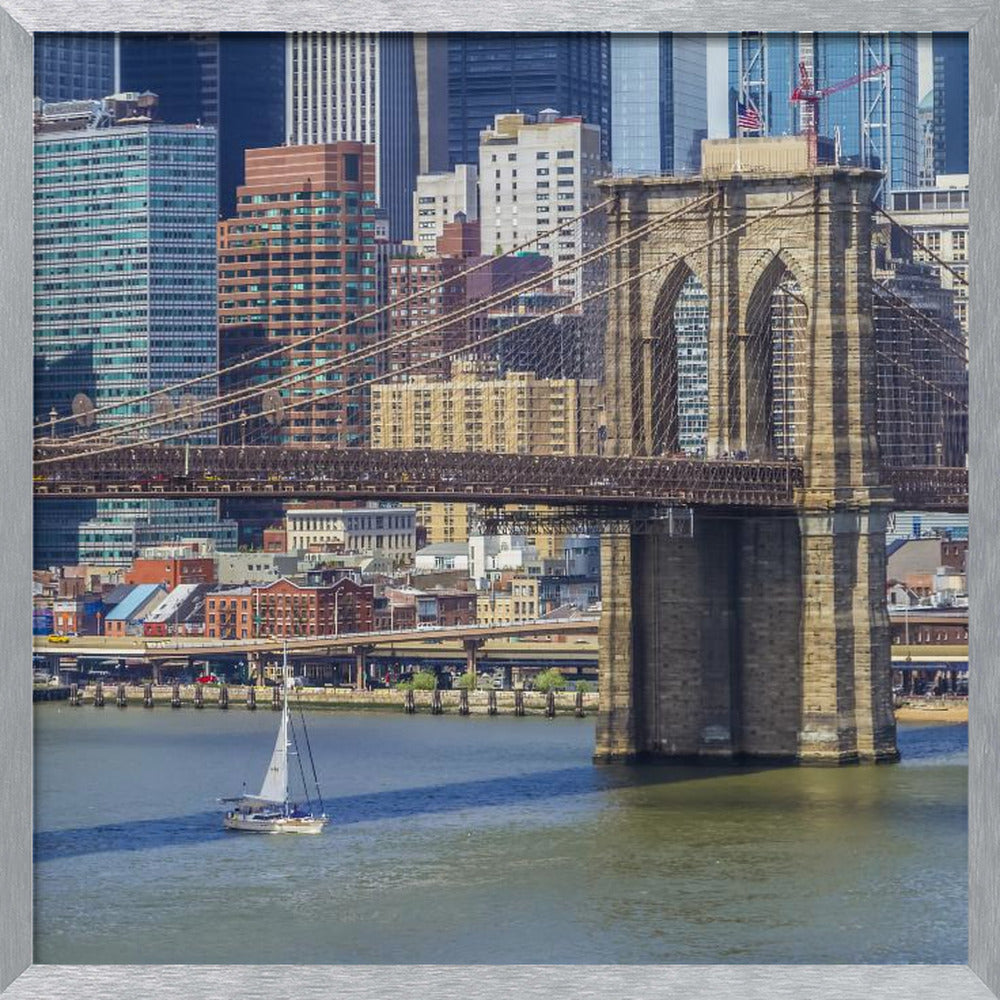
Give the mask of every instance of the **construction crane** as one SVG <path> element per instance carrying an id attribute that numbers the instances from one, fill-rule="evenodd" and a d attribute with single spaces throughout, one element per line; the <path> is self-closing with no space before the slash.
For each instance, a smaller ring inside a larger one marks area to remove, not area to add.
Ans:
<path id="1" fill-rule="evenodd" d="M 890 69 L 889 64 L 880 64 L 861 73 L 823 88 L 815 87 L 805 62 L 799 62 L 799 84 L 794 89 L 790 98 L 791 103 L 801 103 L 802 131 L 807 137 L 809 161 L 811 166 L 817 164 L 817 137 L 819 129 L 819 102 L 830 95 L 849 88 L 867 80 L 887 73 Z"/>

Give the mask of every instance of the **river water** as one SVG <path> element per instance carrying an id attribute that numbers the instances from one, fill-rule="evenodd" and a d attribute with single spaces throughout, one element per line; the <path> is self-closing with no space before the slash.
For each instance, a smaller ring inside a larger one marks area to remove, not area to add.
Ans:
<path id="1" fill-rule="evenodd" d="M 901 765 L 839 769 L 741 769 L 592 766 L 593 720 L 311 712 L 308 729 L 332 824 L 318 837 L 273 837 L 223 832 L 217 797 L 259 787 L 276 732 L 277 716 L 268 710 L 142 710 L 42 704 L 35 708 L 35 961 L 45 963 L 693 963 L 965 963 L 967 959 L 967 727 L 901 726 Z"/>

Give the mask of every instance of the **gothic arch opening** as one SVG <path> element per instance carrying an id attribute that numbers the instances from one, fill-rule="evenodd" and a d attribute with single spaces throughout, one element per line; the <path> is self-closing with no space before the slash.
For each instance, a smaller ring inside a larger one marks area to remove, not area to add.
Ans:
<path id="1" fill-rule="evenodd" d="M 703 285 L 687 265 L 681 264 L 670 274 L 660 290 L 653 312 L 650 334 L 651 369 L 650 402 L 652 454 L 675 454 L 681 452 L 691 455 L 705 456 L 708 427 L 708 344 L 709 300 Z"/>
<path id="2" fill-rule="evenodd" d="M 749 458 L 801 458 L 804 440 L 806 388 L 803 377 L 805 342 L 808 308 L 798 279 L 782 258 L 776 255 L 759 278 L 748 301 L 744 324 L 745 335 L 738 364 L 745 393 L 743 404 L 743 434 L 744 448 Z"/>

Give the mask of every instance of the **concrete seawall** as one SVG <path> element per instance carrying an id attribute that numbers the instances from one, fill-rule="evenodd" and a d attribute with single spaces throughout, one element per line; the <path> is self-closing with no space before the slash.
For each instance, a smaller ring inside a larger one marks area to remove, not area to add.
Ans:
<path id="1" fill-rule="evenodd" d="M 331 688 L 298 688 L 292 693 L 291 707 L 315 710 L 377 710 L 403 713 L 406 708 L 406 692 L 394 688 L 360 692 L 348 687 Z M 523 713 L 527 715 L 545 716 L 547 707 L 547 695 L 525 690 L 522 694 Z M 441 714 L 460 714 L 463 693 L 457 689 L 439 691 Z M 228 710 L 246 712 L 250 688 L 231 684 L 228 688 Z M 489 715 L 489 690 L 468 692 L 468 711 L 470 715 Z M 516 691 L 494 691 L 497 715 L 516 715 Z M 576 710 L 576 692 L 565 691 L 554 694 L 556 716 L 573 715 Z M 151 691 L 154 707 L 171 708 L 175 689 L 168 685 L 155 685 Z M 203 710 L 219 711 L 221 686 L 201 685 Z M 432 714 L 435 692 L 413 691 L 413 706 L 416 713 Z M 127 707 L 143 708 L 146 690 L 145 686 L 124 686 Z M 272 711 L 273 687 L 258 687 L 254 690 L 257 711 Z M 180 708 L 196 708 L 196 685 L 181 685 L 178 689 Z M 597 714 L 598 693 L 590 692 L 582 694 L 583 710 L 588 715 Z M 93 707 L 97 685 L 91 684 L 80 691 L 80 707 Z M 104 684 L 103 691 L 106 707 L 115 707 L 119 688 L 114 684 Z"/>

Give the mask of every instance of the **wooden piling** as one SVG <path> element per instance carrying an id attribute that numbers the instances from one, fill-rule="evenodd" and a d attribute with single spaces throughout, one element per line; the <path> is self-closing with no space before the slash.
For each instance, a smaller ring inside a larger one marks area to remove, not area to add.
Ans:
<path id="1" fill-rule="evenodd" d="M 577 689 L 575 696 L 575 716 L 578 718 L 583 718 L 585 714 L 583 703 L 583 691 Z"/>
<path id="2" fill-rule="evenodd" d="M 525 716 L 524 708 L 523 689 L 517 688 L 514 693 L 514 712 L 515 716 Z"/>
<path id="3" fill-rule="evenodd" d="M 252 684 L 250 684 L 247 689 L 246 706 L 248 710 L 256 710 L 256 687 Z"/>
<path id="4" fill-rule="evenodd" d="M 432 699 L 431 714 L 436 715 L 442 714 L 443 710 L 441 698 L 441 693 L 439 689 L 435 688 L 432 693 Z"/>
<path id="5" fill-rule="evenodd" d="M 77 707 L 81 704 L 81 696 L 78 684 L 75 683 L 70 685 L 69 705 Z"/>
<path id="6" fill-rule="evenodd" d="M 272 710 L 276 711 L 280 711 L 282 707 L 281 700 L 281 691 L 279 686 L 276 685 L 272 690 Z"/>
<path id="7" fill-rule="evenodd" d="M 490 689 L 488 693 L 488 714 L 494 716 L 498 714 L 497 695 L 495 689 Z"/>
<path id="8" fill-rule="evenodd" d="M 408 714 L 415 714 L 415 700 L 413 691 L 411 689 L 404 692 L 404 711 Z"/>
<path id="9" fill-rule="evenodd" d="M 144 685 L 143 698 L 143 707 L 151 709 L 154 707 L 152 684 L 148 683 Z"/>
<path id="10" fill-rule="evenodd" d="M 460 690 L 459 713 L 461 715 L 466 716 L 470 714 L 469 701 L 469 693 L 467 689 L 464 688 Z"/>
<path id="11" fill-rule="evenodd" d="M 553 689 L 547 692 L 545 714 L 547 718 L 554 718 L 556 713 L 555 702 L 555 693 Z"/>
<path id="12" fill-rule="evenodd" d="M 196 683 L 194 690 L 194 706 L 196 709 L 200 709 L 204 707 L 204 690 L 201 684 Z"/>
<path id="13" fill-rule="evenodd" d="M 172 687 L 171 706 L 173 708 L 178 709 L 182 707 L 180 692 L 180 687 L 179 683 L 175 682 Z"/>
<path id="14" fill-rule="evenodd" d="M 218 707 L 223 710 L 229 709 L 229 699 L 228 686 L 224 684 L 219 688 Z"/>
<path id="15" fill-rule="evenodd" d="M 96 684 L 94 698 L 94 706 L 96 707 L 103 708 L 105 703 L 105 698 L 103 690 L 103 684 L 99 680 Z"/>
<path id="16" fill-rule="evenodd" d="M 117 685 L 116 703 L 119 708 L 123 708 L 127 707 L 127 700 L 125 683 Z"/>

